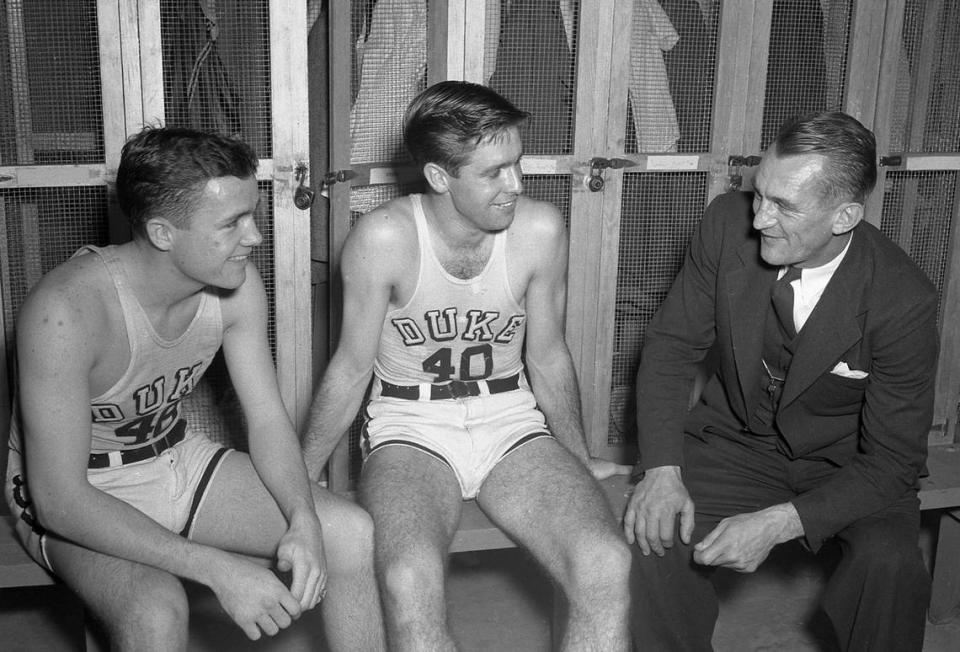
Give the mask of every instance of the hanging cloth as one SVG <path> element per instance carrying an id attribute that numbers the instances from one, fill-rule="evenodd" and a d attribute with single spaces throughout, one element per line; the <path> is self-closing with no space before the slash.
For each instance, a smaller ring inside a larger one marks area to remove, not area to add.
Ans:
<path id="1" fill-rule="evenodd" d="M 217 49 L 220 26 L 216 3 L 212 0 L 179 0 L 174 7 L 173 36 L 164 40 L 165 60 L 169 61 L 168 100 L 167 123 L 234 135 L 241 134 L 240 107 L 239 96 Z"/>
<path id="2" fill-rule="evenodd" d="M 671 94 L 663 54 L 675 46 L 679 38 L 669 18 L 656 0 L 637 0 L 634 5 L 631 34 L 629 96 L 636 133 L 639 152 L 665 152 L 676 151 L 680 133 L 676 113 Z"/>
<path id="3" fill-rule="evenodd" d="M 426 35 L 427 17 L 425 0 L 378 0 L 369 14 L 369 24 L 361 33 L 357 44 L 360 73 L 359 88 L 350 112 L 351 163 L 356 164 L 404 160 L 408 159 L 402 140 L 402 122 L 406 107 L 425 86 L 426 64 Z M 368 212 L 385 199 L 375 187 L 357 188 L 351 194 L 351 211 Z"/>

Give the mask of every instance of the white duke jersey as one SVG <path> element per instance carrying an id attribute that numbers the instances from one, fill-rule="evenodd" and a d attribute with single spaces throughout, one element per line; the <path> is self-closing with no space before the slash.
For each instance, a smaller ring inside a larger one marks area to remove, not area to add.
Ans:
<path id="1" fill-rule="evenodd" d="M 444 383 L 452 380 L 469 381 L 507 378 L 523 371 L 522 355 L 526 316 L 523 305 L 514 298 L 508 280 L 506 256 L 506 232 L 496 233 L 490 258 L 481 273 L 472 279 L 460 279 L 447 272 L 439 262 L 432 246 L 420 195 L 410 195 L 419 243 L 419 268 L 417 285 L 407 305 L 386 313 L 373 372 L 381 379 L 397 385 L 411 385 L 423 383 Z"/>
<path id="2" fill-rule="evenodd" d="M 213 290 L 203 290 L 197 310 L 187 330 L 174 340 L 165 340 L 155 330 L 133 292 L 128 279 L 112 247 L 101 248 L 89 246 L 79 250 L 75 255 L 98 255 L 103 262 L 113 281 L 124 318 L 129 350 L 129 362 L 122 376 L 105 393 L 91 399 L 92 431 L 91 453 L 98 453 L 143 447 L 165 436 L 175 428 L 185 428 L 181 414 L 181 400 L 190 393 L 211 362 L 222 343 L 222 322 L 219 299 Z M 10 440 L 11 452 L 19 455 L 21 440 L 19 418 L 12 418 Z"/>

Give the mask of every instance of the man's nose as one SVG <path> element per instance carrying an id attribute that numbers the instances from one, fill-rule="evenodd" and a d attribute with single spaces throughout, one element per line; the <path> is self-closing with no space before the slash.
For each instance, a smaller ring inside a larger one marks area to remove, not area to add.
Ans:
<path id="1" fill-rule="evenodd" d="M 754 208 L 753 228 L 757 230 L 762 230 L 774 225 L 776 222 L 771 206 L 769 202 L 762 201 Z"/>
<path id="2" fill-rule="evenodd" d="M 254 220 L 251 219 L 242 239 L 242 243 L 246 246 L 253 247 L 260 245 L 262 243 L 263 239 L 262 235 L 257 226 Z"/>
<path id="3" fill-rule="evenodd" d="M 522 172 L 519 164 L 511 167 L 506 173 L 506 177 L 505 181 L 506 185 L 506 191 L 512 193 L 521 194 L 523 189 L 522 176 Z"/>

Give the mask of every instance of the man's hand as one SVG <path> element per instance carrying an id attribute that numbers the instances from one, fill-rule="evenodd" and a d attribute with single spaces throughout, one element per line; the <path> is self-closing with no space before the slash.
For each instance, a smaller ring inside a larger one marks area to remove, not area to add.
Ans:
<path id="1" fill-rule="evenodd" d="M 258 640 L 262 633 L 272 636 L 290 625 L 301 613 L 300 604 L 271 570 L 235 555 L 226 553 L 226 563 L 223 567 L 217 568 L 210 586 L 223 608 L 251 640 Z"/>
<path id="2" fill-rule="evenodd" d="M 279 542 L 277 552 L 277 566 L 280 571 L 292 572 L 291 593 L 298 600 L 302 611 L 309 610 L 318 604 L 324 595 L 327 578 L 322 538 L 319 524 L 315 518 L 306 518 L 300 519 L 294 518 L 290 526 Z"/>
<path id="3" fill-rule="evenodd" d="M 627 506 L 624 517 L 624 531 L 629 544 L 636 542 L 645 556 L 652 551 L 659 556 L 664 555 L 664 549 L 672 547 L 674 542 L 674 534 L 677 528 L 676 517 L 680 516 L 680 539 L 687 545 L 690 541 L 694 525 L 694 505 L 682 481 L 679 466 L 665 466 L 648 469 L 642 481 L 637 484 Z"/>
<path id="4" fill-rule="evenodd" d="M 753 572 L 766 558 L 774 546 L 803 535 L 802 525 L 793 503 L 786 503 L 755 512 L 738 515 L 724 519 L 701 541 L 695 545 L 693 558 L 698 564 L 727 567 L 740 572 Z"/>
<path id="5" fill-rule="evenodd" d="M 632 470 L 631 466 L 619 464 L 601 458 L 591 457 L 586 460 L 587 467 L 596 480 L 602 480 L 615 475 L 626 475 L 630 474 Z"/>

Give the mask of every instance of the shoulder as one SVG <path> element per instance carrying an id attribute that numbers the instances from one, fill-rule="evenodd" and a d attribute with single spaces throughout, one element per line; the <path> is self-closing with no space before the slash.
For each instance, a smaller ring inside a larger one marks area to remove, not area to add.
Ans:
<path id="1" fill-rule="evenodd" d="M 418 247 L 417 231 L 410 199 L 405 196 L 390 201 L 361 216 L 351 230 L 344 244 L 342 263 L 344 272 L 357 273 L 367 272 L 381 274 L 390 270 L 396 270 L 412 260 L 417 261 Z"/>
<path id="2" fill-rule="evenodd" d="M 749 192 L 734 191 L 720 194 L 710 202 L 705 211 L 702 221 L 702 231 L 721 233 L 739 240 L 745 240 L 755 236 L 754 230 L 752 226 L 752 208 L 753 194 Z"/>
<path id="3" fill-rule="evenodd" d="M 237 289 L 229 290 L 209 287 L 205 291 L 213 294 L 218 297 L 224 330 L 249 318 L 260 320 L 266 317 L 267 311 L 267 302 L 265 286 L 260 273 L 253 261 L 248 261 L 246 267 L 246 277 L 244 281 Z"/>
<path id="4" fill-rule="evenodd" d="M 853 237 L 861 239 L 865 248 L 870 252 L 870 278 L 880 297 L 887 303 L 925 303 L 937 301 L 938 291 L 927 275 L 903 249 L 872 224 L 862 222 L 855 229 Z"/>
<path id="5" fill-rule="evenodd" d="M 518 200 L 514 221 L 508 229 L 508 236 L 520 242 L 535 245 L 539 244 L 541 248 L 552 243 L 559 244 L 565 241 L 567 235 L 566 226 L 558 208 L 551 203 L 521 196 Z"/>
<path id="6" fill-rule="evenodd" d="M 108 342 L 112 337 L 112 323 L 119 315 L 119 307 L 112 279 L 97 255 L 88 254 L 69 259 L 43 276 L 30 291 L 19 309 L 17 319 L 18 339 L 22 341 L 28 339 L 33 342 L 35 347 L 50 347 L 58 343 L 81 342 L 92 353 L 100 342 Z"/>

